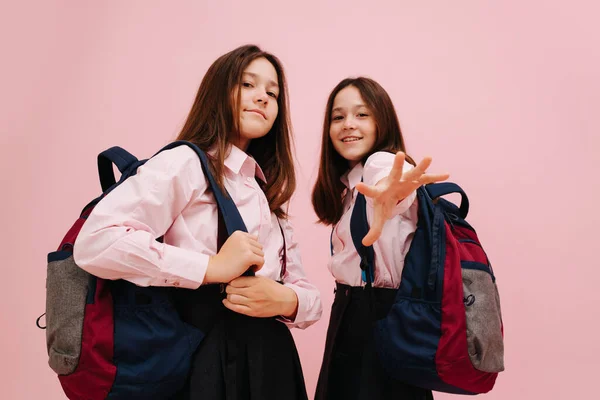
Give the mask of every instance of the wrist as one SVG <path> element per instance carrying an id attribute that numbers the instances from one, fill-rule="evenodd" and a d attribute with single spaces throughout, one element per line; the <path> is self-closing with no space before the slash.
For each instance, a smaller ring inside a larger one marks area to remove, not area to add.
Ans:
<path id="1" fill-rule="evenodd" d="M 215 257 L 217 256 L 210 256 L 205 275 L 204 280 L 202 284 L 211 284 L 222 283 L 221 280 L 222 280 L 218 275 L 219 269 L 215 264 Z"/>
<path id="2" fill-rule="evenodd" d="M 292 289 L 288 287 L 282 285 L 281 288 L 285 290 L 283 295 L 285 299 L 282 304 L 282 309 L 280 315 L 287 319 L 291 320 L 295 320 L 297 314 L 298 306 L 298 298 L 296 292 Z"/>

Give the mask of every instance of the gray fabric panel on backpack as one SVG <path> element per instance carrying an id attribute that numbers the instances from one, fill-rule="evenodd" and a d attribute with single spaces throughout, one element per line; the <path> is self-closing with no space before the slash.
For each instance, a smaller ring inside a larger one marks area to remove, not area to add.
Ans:
<path id="1" fill-rule="evenodd" d="M 502 323 L 499 296 L 496 284 L 489 273 L 481 270 L 462 268 L 463 287 L 466 317 L 467 339 L 469 356 L 474 367 L 481 371 L 495 373 L 504 371 L 504 351 L 502 331 Z"/>
<path id="2" fill-rule="evenodd" d="M 81 351 L 83 322 L 90 275 L 76 265 L 72 255 L 65 259 L 49 262 L 47 269 L 47 282 L 46 315 L 47 327 L 46 336 L 50 367 L 59 375 L 66 375 L 74 372 L 77 367 Z"/>

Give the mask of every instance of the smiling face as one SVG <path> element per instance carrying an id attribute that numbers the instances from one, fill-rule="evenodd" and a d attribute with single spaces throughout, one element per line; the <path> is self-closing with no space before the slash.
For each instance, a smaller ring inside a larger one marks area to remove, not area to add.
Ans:
<path id="1" fill-rule="evenodd" d="M 239 138 L 233 138 L 234 144 L 242 150 L 246 150 L 251 140 L 265 136 L 271 129 L 278 115 L 278 104 L 277 99 L 279 95 L 278 76 L 274 66 L 266 59 L 261 57 L 252 61 L 244 71 L 242 75 L 242 80 L 239 87 L 235 89 L 234 93 L 240 92 L 239 103 L 237 108 L 239 111 Z"/>
<path id="2" fill-rule="evenodd" d="M 363 99 L 359 90 L 353 86 L 349 86 L 339 91 L 334 100 L 331 112 L 331 118 L 329 130 L 329 136 L 335 149 L 349 164 L 352 167 L 362 160 L 372 149 L 376 143 L 377 135 L 377 128 L 375 120 L 371 111 L 367 106 Z"/>

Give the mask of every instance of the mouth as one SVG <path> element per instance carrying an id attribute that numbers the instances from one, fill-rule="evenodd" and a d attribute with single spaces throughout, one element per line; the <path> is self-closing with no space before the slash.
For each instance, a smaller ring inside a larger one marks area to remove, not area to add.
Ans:
<path id="1" fill-rule="evenodd" d="M 263 111 L 256 109 L 249 109 L 244 111 L 249 112 L 255 113 L 261 115 L 266 121 L 266 115 Z"/>
<path id="2" fill-rule="evenodd" d="M 344 143 L 349 143 L 356 142 L 362 140 L 362 138 L 361 137 L 351 136 L 348 136 L 344 137 L 340 140 Z"/>

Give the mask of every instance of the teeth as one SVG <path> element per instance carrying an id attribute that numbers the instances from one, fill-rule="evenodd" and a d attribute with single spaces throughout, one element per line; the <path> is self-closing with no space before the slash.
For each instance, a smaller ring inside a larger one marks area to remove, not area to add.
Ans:
<path id="1" fill-rule="evenodd" d="M 342 140 L 344 143 L 348 142 L 352 142 L 357 141 L 362 139 L 360 138 L 346 138 Z"/>

